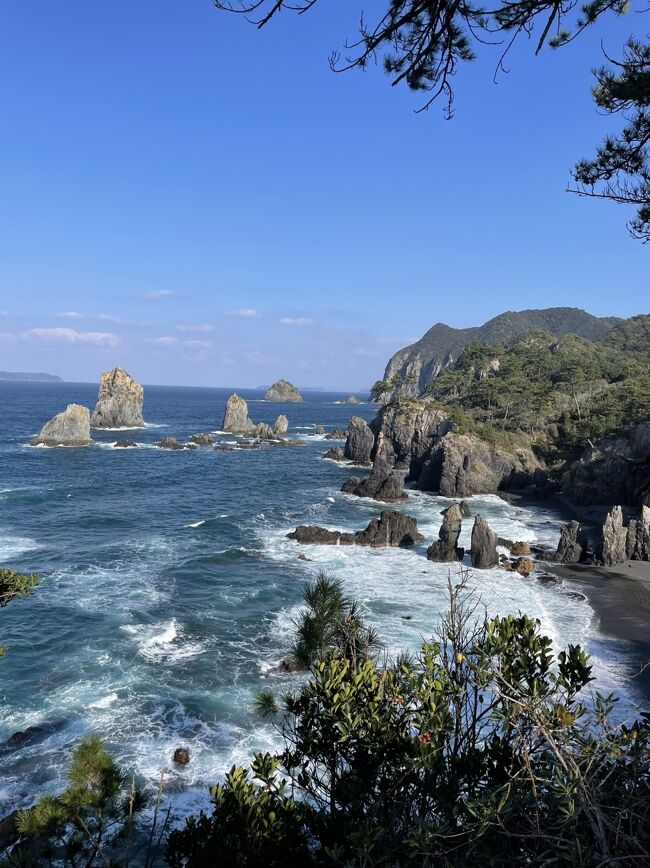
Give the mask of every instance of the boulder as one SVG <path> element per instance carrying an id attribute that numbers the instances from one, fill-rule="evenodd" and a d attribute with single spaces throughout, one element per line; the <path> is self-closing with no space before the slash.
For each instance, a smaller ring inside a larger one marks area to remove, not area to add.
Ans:
<path id="1" fill-rule="evenodd" d="M 227 399 L 221 430 L 225 432 L 240 434 L 248 434 L 255 427 L 248 415 L 248 408 L 246 400 L 234 393 Z"/>
<path id="2" fill-rule="evenodd" d="M 275 382 L 265 393 L 263 400 L 271 402 L 302 402 L 303 399 L 298 389 L 286 380 L 282 379 Z"/>
<path id="3" fill-rule="evenodd" d="M 344 460 L 344 455 L 343 451 L 340 446 L 332 446 L 323 456 L 324 458 L 336 461 L 340 461 Z"/>
<path id="4" fill-rule="evenodd" d="M 277 435 L 272 427 L 266 423 L 257 423 L 250 432 L 250 435 L 258 438 L 261 440 L 271 440 L 275 439 Z"/>
<path id="5" fill-rule="evenodd" d="M 528 557 L 519 557 L 512 564 L 514 570 L 520 574 L 527 577 L 534 572 L 535 565 L 532 559 Z"/>
<path id="6" fill-rule="evenodd" d="M 348 429 L 344 452 L 346 458 L 356 464 L 367 465 L 371 464 L 371 457 L 374 445 L 374 434 L 364 419 L 356 416 L 351 419 Z"/>
<path id="7" fill-rule="evenodd" d="M 314 429 L 314 434 L 321 436 L 325 435 L 325 429 L 323 426 L 319 425 Z"/>
<path id="8" fill-rule="evenodd" d="M 283 438 L 288 432 L 289 421 L 286 415 L 282 414 L 277 417 L 277 418 L 273 427 L 274 434 Z"/>
<path id="9" fill-rule="evenodd" d="M 17 823 L 19 812 L 17 810 L 0 820 L 0 854 L 12 846 L 19 840 L 20 836 Z"/>
<path id="10" fill-rule="evenodd" d="M 491 530 L 485 518 L 480 515 L 476 515 L 471 537 L 471 553 L 472 565 L 476 568 L 483 569 L 495 566 L 498 562 L 498 557 L 496 549 L 497 543 L 497 534 Z"/>
<path id="11" fill-rule="evenodd" d="M 600 559 L 604 565 L 608 566 L 620 564 L 626 560 L 627 530 L 623 524 L 623 514 L 621 505 L 617 505 L 608 513 L 603 526 L 601 543 L 598 554 Z"/>
<path id="12" fill-rule="evenodd" d="M 137 443 L 135 441 L 128 439 L 120 439 L 114 444 L 114 448 L 132 448 L 137 447 Z"/>
<path id="13" fill-rule="evenodd" d="M 357 489 L 362 481 L 360 477 L 352 476 L 343 484 L 341 488 L 341 492 L 351 494 L 355 494 Z"/>
<path id="14" fill-rule="evenodd" d="M 189 436 L 189 442 L 198 446 L 212 446 L 214 441 L 212 436 L 208 433 L 200 433 Z"/>
<path id="15" fill-rule="evenodd" d="M 439 539 L 430 545 L 427 551 L 427 558 L 432 561 L 441 562 L 454 562 L 462 559 L 464 555 L 464 549 L 457 546 L 462 527 L 462 512 L 459 504 L 454 504 L 443 511 L 443 521 L 438 533 Z"/>
<path id="16" fill-rule="evenodd" d="M 462 517 L 465 518 L 471 517 L 471 511 L 467 501 L 463 500 L 459 503 L 460 508 Z"/>
<path id="17" fill-rule="evenodd" d="M 360 497 L 369 497 L 384 502 L 400 502 L 407 499 L 407 495 L 403 492 L 404 480 L 404 474 L 393 470 L 391 461 L 384 451 L 380 451 L 375 457 L 372 470 L 368 478 L 363 480 L 353 477 L 344 484 L 341 490 Z M 352 486 L 352 480 L 356 482 Z"/>
<path id="18" fill-rule="evenodd" d="M 524 541 L 516 541 L 510 546 L 511 554 L 514 556 L 531 556 L 531 548 L 529 543 Z"/>
<path id="19" fill-rule="evenodd" d="M 352 404 L 350 405 L 362 403 L 361 402 L 355 395 L 350 395 L 344 399 L 343 403 L 346 404 L 350 404 Z"/>
<path id="20" fill-rule="evenodd" d="M 570 564 L 578 563 L 584 559 L 585 553 L 588 545 L 587 534 L 582 526 L 578 521 L 572 520 L 561 528 L 559 541 L 556 552 L 551 555 L 546 554 L 546 559 L 557 563 Z"/>
<path id="21" fill-rule="evenodd" d="M 144 392 L 143 388 L 127 371 L 120 367 L 116 367 L 110 371 L 101 373 L 97 403 L 90 421 L 91 427 L 102 428 L 135 428 L 144 426 L 143 412 L 143 404 Z"/>
<path id="22" fill-rule="evenodd" d="M 324 439 L 329 440 L 345 440 L 347 436 L 347 432 L 343 429 L 337 427 L 332 431 L 326 434 Z"/>
<path id="23" fill-rule="evenodd" d="M 187 765 L 190 761 L 190 752 L 188 748 L 184 747 L 179 747 L 175 749 L 173 756 L 173 763 L 180 765 Z"/>
<path id="24" fill-rule="evenodd" d="M 352 533 L 328 529 L 316 526 L 300 526 L 286 536 L 301 543 L 306 543 L 332 545 L 349 545 L 354 544 L 373 547 L 406 547 L 422 541 L 423 537 L 418 531 L 416 519 L 393 510 L 386 510 L 381 513 L 379 518 L 372 519 L 366 529 Z"/>
<path id="25" fill-rule="evenodd" d="M 650 560 L 650 507 L 644 505 L 641 508 L 639 518 L 631 520 L 628 528 L 626 542 L 626 552 L 628 559 L 646 561 Z"/>
<path id="26" fill-rule="evenodd" d="M 65 411 L 58 414 L 45 424 L 39 433 L 32 441 L 32 445 L 61 446 L 84 446 L 93 442 L 90 436 L 90 414 L 86 407 L 76 404 L 69 404 Z"/>

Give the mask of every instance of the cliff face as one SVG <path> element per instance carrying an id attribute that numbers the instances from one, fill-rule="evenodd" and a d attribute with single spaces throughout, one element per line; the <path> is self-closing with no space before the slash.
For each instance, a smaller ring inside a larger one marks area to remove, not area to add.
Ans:
<path id="1" fill-rule="evenodd" d="M 444 411 L 421 401 L 401 400 L 381 408 L 369 425 L 357 418 L 351 422 L 344 456 L 355 463 L 367 463 L 374 458 L 373 475 L 378 476 L 381 469 L 384 481 L 390 479 L 393 471 L 406 471 L 406 480 L 415 484 L 416 489 L 437 492 L 446 497 L 463 497 L 509 489 L 522 489 L 534 483 L 546 483 L 547 471 L 530 449 L 520 448 L 511 452 L 495 448 L 475 436 L 456 433 L 454 424 Z M 354 490 L 356 494 L 366 494 L 361 490 Z"/>
<path id="2" fill-rule="evenodd" d="M 143 427 L 145 423 L 142 414 L 144 394 L 143 387 L 127 372 L 123 368 L 117 367 L 110 371 L 101 374 L 97 403 L 90 421 L 91 427 L 102 428 L 130 428 Z"/>
<path id="3" fill-rule="evenodd" d="M 630 506 L 650 505 L 650 421 L 641 423 L 617 437 L 607 438 L 587 448 L 579 460 L 573 463 L 564 475 L 562 483 L 564 493 L 577 504 L 622 504 Z"/>
<path id="4" fill-rule="evenodd" d="M 580 309 L 559 307 L 540 310 L 507 312 L 498 316 L 479 327 L 456 329 L 441 323 L 435 324 L 419 341 L 397 352 L 389 361 L 384 374 L 384 382 L 389 385 L 375 396 L 382 403 L 386 403 L 396 396 L 417 397 L 425 392 L 426 388 L 439 373 L 455 361 L 466 346 L 475 341 L 481 341 L 491 344 L 507 341 L 537 329 L 543 329 L 557 336 L 576 334 L 590 340 L 596 340 L 622 321 L 617 318 L 598 318 Z"/>

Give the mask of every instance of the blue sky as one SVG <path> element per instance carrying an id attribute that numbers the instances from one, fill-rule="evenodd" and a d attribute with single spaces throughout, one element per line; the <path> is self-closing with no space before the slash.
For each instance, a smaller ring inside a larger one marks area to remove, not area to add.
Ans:
<path id="1" fill-rule="evenodd" d="M 629 315 L 649 309 L 649 250 L 628 237 L 624 226 L 629 211 L 565 193 L 571 165 L 591 152 L 616 121 L 596 114 L 590 97 L 591 67 L 602 62 L 600 40 L 616 56 L 629 33 L 649 30 L 648 17 L 633 13 L 595 28 L 570 47 L 535 58 L 532 44 L 523 42 L 509 57 L 509 73 L 491 81 L 499 50 L 487 48 L 482 58 L 456 75 L 456 115 L 445 122 L 441 106 L 416 115 L 417 97 L 390 85 L 379 69 L 338 75 L 329 72 L 327 54 L 354 33 L 359 9 L 380 6 L 348 0 L 321 0 L 307 16 L 284 15 L 261 32 L 213 8 L 209 0 L 65 0 L 4 3 L 0 31 L 0 191 L 0 369 L 50 371 L 72 380 L 96 380 L 100 371 L 121 363 L 144 383 L 255 386 L 284 375 L 301 385 L 360 390 L 379 377 L 389 356 L 440 320 L 459 327 L 478 324 L 506 309 L 575 304 L 600 315 Z"/>

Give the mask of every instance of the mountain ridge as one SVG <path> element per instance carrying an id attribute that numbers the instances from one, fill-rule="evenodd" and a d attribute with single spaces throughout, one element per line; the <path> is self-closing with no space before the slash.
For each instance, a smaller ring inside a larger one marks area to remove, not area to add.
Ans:
<path id="1" fill-rule="evenodd" d="M 596 340 L 625 321 L 618 317 L 597 317 L 579 308 L 567 307 L 553 307 L 518 311 L 506 311 L 480 325 L 463 329 L 458 329 L 441 322 L 436 323 L 416 342 L 400 350 L 392 356 L 386 367 L 383 380 L 373 385 L 373 398 L 382 404 L 396 397 L 417 397 L 424 393 L 429 385 L 441 372 L 455 361 L 466 346 L 477 341 L 494 344 L 514 339 L 536 329 L 542 329 L 562 337 L 572 333 L 589 340 Z"/>

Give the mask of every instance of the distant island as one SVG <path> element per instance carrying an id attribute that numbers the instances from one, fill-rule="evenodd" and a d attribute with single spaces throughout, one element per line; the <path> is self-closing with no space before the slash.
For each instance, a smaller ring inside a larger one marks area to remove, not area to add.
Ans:
<path id="1" fill-rule="evenodd" d="M 43 382 L 63 382 L 63 379 L 59 376 L 41 372 L 14 372 L 0 371 L 0 381 L 20 381 Z"/>

